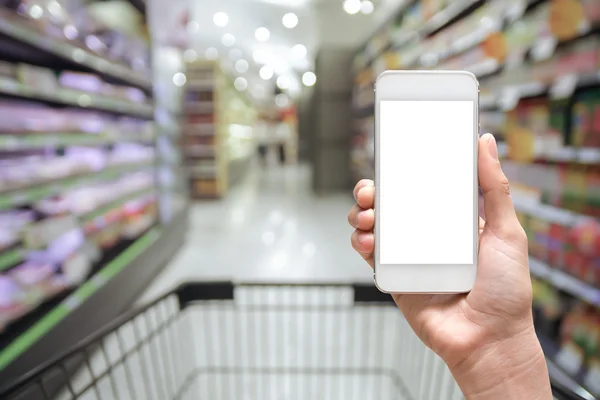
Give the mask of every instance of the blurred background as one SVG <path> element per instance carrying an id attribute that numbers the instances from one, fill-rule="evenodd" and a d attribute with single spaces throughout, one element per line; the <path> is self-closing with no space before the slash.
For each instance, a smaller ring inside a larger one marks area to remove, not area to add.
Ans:
<path id="1" fill-rule="evenodd" d="M 293 283 L 371 283 L 371 271 L 350 248 L 346 214 L 353 203 L 351 188 L 360 178 L 373 178 L 374 79 L 387 69 L 446 69 L 471 71 L 479 78 L 481 131 L 495 134 L 520 220 L 528 234 L 534 290 L 535 324 L 554 378 L 568 381 L 571 392 L 592 400 L 600 391 L 600 0 L 171 0 L 0 0 L 0 382 L 9 382 L 77 342 L 134 305 L 143 304 L 181 283 L 192 280 Z"/>

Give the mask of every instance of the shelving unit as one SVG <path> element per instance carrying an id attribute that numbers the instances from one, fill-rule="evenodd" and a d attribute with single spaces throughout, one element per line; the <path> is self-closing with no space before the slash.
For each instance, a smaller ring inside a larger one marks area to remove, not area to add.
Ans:
<path id="1" fill-rule="evenodd" d="M 483 132 L 492 132 L 497 139 L 505 173 L 511 182 L 511 192 L 521 222 L 529 238 L 531 272 L 534 283 L 534 307 L 538 332 L 545 339 L 553 380 L 568 377 L 568 390 L 600 397 L 600 386 L 591 383 L 599 376 L 600 353 L 591 351 L 584 342 L 593 342 L 600 314 L 600 247 L 600 135 L 597 123 L 600 107 L 600 2 L 584 0 L 577 1 L 541 0 L 481 1 L 464 0 L 439 2 L 411 1 L 388 26 L 384 26 L 357 54 L 354 65 L 355 84 L 353 98 L 355 136 L 352 153 L 352 165 L 355 180 L 373 177 L 374 149 L 374 80 L 386 69 L 434 69 L 467 70 L 475 74 L 480 82 L 480 121 Z M 581 333 L 576 337 L 567 333 L 576 329 Z"/>
<path id="2" fill-rule="evenodd" d="M 221 69 L 218 63 L 210 61 L 202 61 L 188 64 L 188 80 L 184 108 L 186 115 L 183 130 L 182 152 L 186 161 L 186 165 L 190 178 L 190 196 L 195 199 L 214 198 L 225 196 L 230 186 L 235 183 L 247 168 L 254 150 L 254 138 L 253 129 L 256 113 L 253 107 L 233 86 L 233 82 Z"/>
<path id="3" fill-rule="evenodd" d="M 223 196 L 226 191 L 227 164 L 223 154 L 223 133 L 221 127 L 219 103 L 224 77 L 218 62 L 200 61 L 187 65 L 187 74 L 188 78 L 184 103 L 185 121 L 183 128 L 182 151 L 190 181 L 190 194 L 193 199 L 216 198 Z"/>
<path id="4" fill-rule="evenodd" d="M 128 307 L 183 241 L 187 222 L 184 202 L 172 211 L 170 220 L 158 220 L 158 202 L 162 201 L 161 170 L 157 158 L 158 141 L 164 134 L 163 126 L 154 125 L 153 86 L 148 47 L 136 42 L 135 51 L 127 54 L 106 53 L 88 46 L 84 39 L 93 33 L 81 28 L 64 35 L 60 22 L 45 20 L 48 11 L 40 7 L 34 14 L 24 6 L 17 12 L 7 8 L 0 9 L 0 133 L 0 381 L 9 382 L 98 329 Z M 111 40 L 135 40 L 112 32 Z"/>

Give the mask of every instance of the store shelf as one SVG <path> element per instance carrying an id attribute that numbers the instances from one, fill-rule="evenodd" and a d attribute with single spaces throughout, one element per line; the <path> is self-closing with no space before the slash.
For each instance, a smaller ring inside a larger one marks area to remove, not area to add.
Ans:
<path id="1" fill-rule="evenodd" d="M 550 379 L 554 389 L 559 390 L 566 395 L 569 400 L 596 400 L 596 397 L 583 387 L 582 383 L 585 372 L 580 370 L 577 376 L 572 376 L 566 373 L 560 365 L 560 349 L 558 344 L 540 332 L 536 332 L 540 343 L 546 358 Z"/>
<path id="2" fill-rule="evenodd" d="M 27 44 L 61 58 L 70 64 L 78 65 L 86 69 L 90 69 L 97 72 L 145 89 L 151 92 L 152 84 L 150 77 L 144 77 L 142 72 L 133 70 L 123 65 L 117 64 L 96 55 L 75 45 L 55 39 L 49 36 L 37 32 L 26 25 L 25 21 L 20 22 L 15 18 L 15 14 L 8 10 L 0 9 L 0 33 L 16 40 Z"/>
<path id="3" fill-rule="evenodd" d="M 134 242 L 101 269 L 89 280 L 81 286 L 0 351 L 0 382 L 7 382 L 15 379 L 46 361 L 56 354 L 57 349 L 69 347 L 104 325 L 123 312 L 137 298 L 139 294 L 161 269 L 183 242 L 187 226 L 187 210 L 183 209 L 170 224 L 160 227 L 155 227 Z"/>
<path id="4" fill-rule="evenodd" d="M 32 134 L 28 133 L 12 135 L 0 135 L 0 151 L 15 151 L 39 149 L 50 147 L 83 146 L 95 146 L 110 145 L 120 143 L 145 143 L 149 144 L 156 140 L 152 137 L 144 137 L 140 135 L 128 135 L 108 136 L 100 134 L 87 134 L 79 132 L 71 133 L 38 133 Z"/>
<path id="5" fill-rule="evenodd" d="M 542 279 L 551 283 L 557 288 L 578 298 L 593 305 L 600 307 L 600 289 L 594 287 L 558 269 L 552 267 L 547 264 L 532 257 L 529 257 L 529 265 L 531 274 L 538 278 Z"/>
<path id="6" fill-rule="evenodd" d="M 142 163 L 138 164 L 114 166 L 101 171 L 97 172 L 62 178 L 49 182 L 27 187 L 15 189 L 11 189 L 0 193 L 0 210 L 8 209 L 30 203 L 38 201 L 67 189 L 72 188 L 102 180 L 116 179 L 121 175 L 125 173 L 138 171 L 145 168 L 151 167 L 154 163 Z"/>
<path id="7" fill-rule="evenodd" d="M 570 74 L 557 77 L 554 81 L 549 83 L 535 82 L 530 82 L 504 86 L 495 90 L 490 94 L 483 95 L 480 104 L 480 111 L 500 109 L 507 110 L 514 108 L 520 99 L 545 95 L 548 94 L 553 98 L 567 98 L 571 96 L 576 89 L 600 83 L 600 70 L 588 73 L 580 74 Z"/>
<path id="8" fill-rule="evenodd" d="M 124 100 L 107 97 L 96 94 L 61 88 L 51 91 L 46 91 L 42 89 L 28 86 L 12 80 L 0 77 L 0 94 L 15 96 L 31 100 L 71 106 L 81 108 L 87 108 L 101 110 L 119 114 L 136 116 L 148 118 L 153 118 L 153 106 L 149 104 L 134 103 Z"/>
<path id="9" fill-rule="evenodd" d="M 79 216 L 80 219 L 84 224 L 90 222 L 99 217 L 103 217 L 107 213 L 112 210 L 121 206 L 130 201 L 138 198 L 155 192 L 157 190 L 153 187 L 148 187 L 125 195 L 117 199 L 106 204 L 101 206 L 94 210 Z"/>

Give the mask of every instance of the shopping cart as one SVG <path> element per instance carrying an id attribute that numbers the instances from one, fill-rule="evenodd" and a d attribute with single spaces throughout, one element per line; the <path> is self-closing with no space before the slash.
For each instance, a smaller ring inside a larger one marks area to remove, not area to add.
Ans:
<path id="1" fill-rule="evenodd" d="M 372 285 L 313 285 L 235 284 L 212 282 L 208 283 L 187 283 L 142 308 L 127 313 L 62 355 L 31 372 L 5 390 L 0 390 L 0 399 L 98 399 L 141 400 L 185 399 L 298 400 L 302 399 L 453 400 L 464 398 L 444 363 L 419 342 L 389 297 L 379 292 Z"/>

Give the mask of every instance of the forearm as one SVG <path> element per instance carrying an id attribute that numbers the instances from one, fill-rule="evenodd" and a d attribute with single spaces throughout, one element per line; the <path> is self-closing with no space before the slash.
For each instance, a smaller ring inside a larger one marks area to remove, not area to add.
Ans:
<path id="1" fill-rule="evenodd" d="M 475 351 L 469 359 L 460 365 L 451 368 L 455 378 L 467 400 L 552 400 L 552 396 L 547 367 L 541 347 L 533 331 L 531 334 Z"/>

